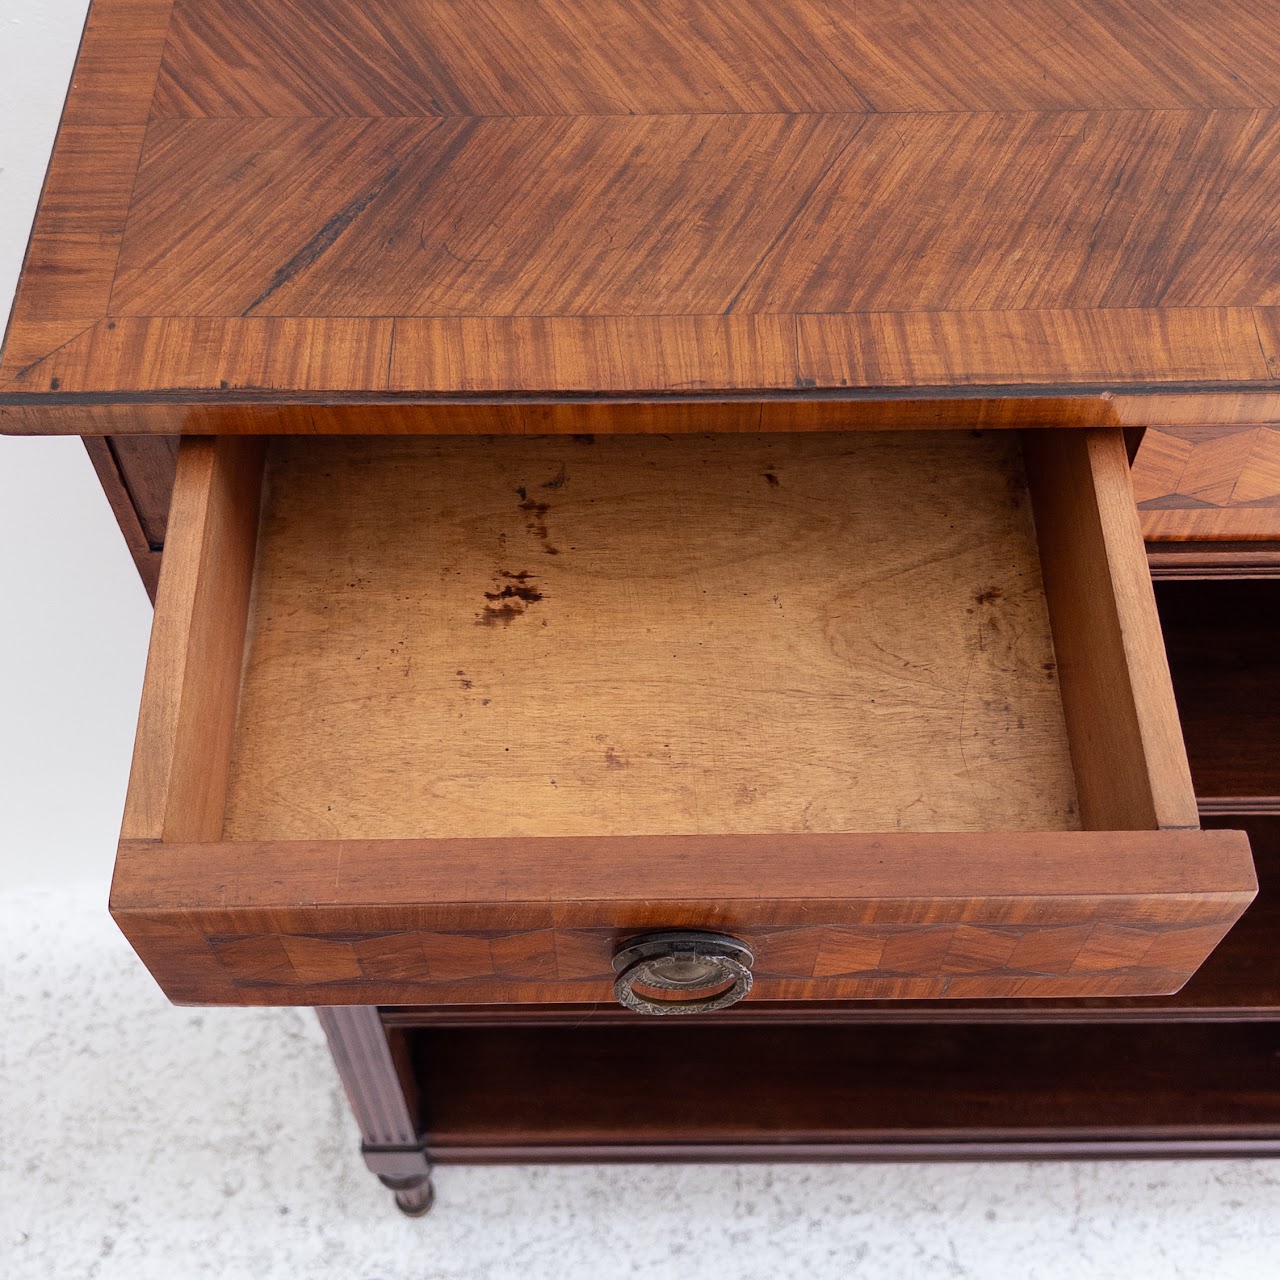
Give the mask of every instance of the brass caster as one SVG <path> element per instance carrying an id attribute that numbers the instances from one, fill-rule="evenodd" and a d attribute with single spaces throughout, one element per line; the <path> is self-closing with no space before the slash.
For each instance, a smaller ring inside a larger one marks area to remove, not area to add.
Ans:
<path id="1" fill-rule="evenodd" d="M 427 1214 L 434 1204 L 434 1190 L 432 1181 L 428 1178 L 416 1185 L 395 1190 L 395 1203 L 400 1212 L 409 1217 L 418 1218 Z"/>

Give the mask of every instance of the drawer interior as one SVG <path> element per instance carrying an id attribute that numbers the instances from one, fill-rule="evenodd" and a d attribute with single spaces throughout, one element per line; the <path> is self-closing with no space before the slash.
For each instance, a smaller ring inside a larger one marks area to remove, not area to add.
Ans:
<path id="1" fill-rule="evenodd" d="M 1256 883 L 1243 834 L 1201 831 L 1119 431 L 1047 430 L 566 437 L 390 437 L 191 440 L 182 447 L 113 896 L 115 915 L 174 998 L 245 1003 L 577 1002 L 609 998 L 613 947 L 646 928 L 708 928 L 733 932 L 757 951 L 758 998 L 962 998 L 1157 994 L 1179 988 L 1253 898 Z"/>
<path id="2" fill-rule="evenodd" d="M 1079 830 L 1081 818 L 1023 454 L 1016 433 L 910 432 L 741 436 L 275 440 L 270 448 L 222 837 L 234 840 L 837 831 Z"/>

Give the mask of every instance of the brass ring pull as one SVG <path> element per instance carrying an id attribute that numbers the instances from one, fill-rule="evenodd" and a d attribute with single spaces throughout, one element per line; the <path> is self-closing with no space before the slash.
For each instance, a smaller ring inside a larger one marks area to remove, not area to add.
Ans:
<path id="1" fill-rule="evenodd" d="M 613 993 L 624 1007 L 645 1015 L 684 1015 L 727 1008 L 742 999 L 751 990 L 753 953 L 746 945 L 729 935 L 693 930 L 655 932 L 628 941 L 616 951 L 612 963 L 617 976 Z M 685 999 L 652 998 L 635 991 L 637 985 L 662 992 L 685 993 Z"/>

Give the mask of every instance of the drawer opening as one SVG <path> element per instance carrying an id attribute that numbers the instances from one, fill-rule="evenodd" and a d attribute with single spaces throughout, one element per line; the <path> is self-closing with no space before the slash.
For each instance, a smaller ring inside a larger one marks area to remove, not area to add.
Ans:
<path id="1" fill-rule="evenodd" d="M 1017 433 L 908 432 L 739 436 L 274 440 L 269 449 L 221 838 L 238 840 L 908 831 L 1037 831 L 1197 825 L 1173 707 L 1158 685 L 1135 691 L 1120 629 L 1136 630 L 1144 664 L 1164 662 L 1153 609 L 1137 610 L 1110 629 L 1120 573 L 1134 568 L 1109 548 L 1081 545 L 1109 533 L 1075 493 L 1051 439 L 1025 461 Z M 1052 473 L 1035 498 L 1052 509 L 1037 531 L 1027 465 Z"/>
<path id="2" fill-rule="evenodd" d="M 1142 994 L 1181 986 L 1255 891 L 1244 836 L 1200 831 L 1119 431 L 1047 430 L 564 437 L 391 437 L 186 440 L 179 467 L 113 906 L 122 921 L 221 896 L 226 930 L 213 937 L 222 997 L 324 986 L 337 1002 L 413 981 L 424 943 L 387 942 L 382 961 L 327 935 L 399 932 L 401 909 L 460 956 L 464 927 L 535 949 L 505 973 L 492 936 L 424 979 L 442 999 L 463 999 L 489 964 L 493 1000 L 536 987 L 538 1000 L 598 990 L 614 940 L 649 925 L 789 932 L 776 954 L 777 990 L 895 996 Z M 291 911 L 290 932 L 239 949 L 237 911 Z M 842 932 L 832 960 L 804 927 L 817 920 Z"/>
<path id="3" fill-rule="evenodd" d="M 1159 583 L 1157 596 L 1194 784 L 1202 814 L 1280 814 L 1280 645 L 1280 581 L 1172 581 Z"/>

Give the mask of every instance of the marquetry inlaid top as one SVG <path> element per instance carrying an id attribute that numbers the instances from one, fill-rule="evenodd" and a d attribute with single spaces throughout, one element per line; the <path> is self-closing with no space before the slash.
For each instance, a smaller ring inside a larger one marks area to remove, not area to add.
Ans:
<path id="1" fill-rule="evenodd" d="M 0 402 L 58 406 L 171 398 L 210 401 L 479 397 L 938 394 L 1265 391 L 1280 389 L 1280 53 L 1274 5 L 1252 0 L 150 0 L 94 0 L 0 366 Z"/>

